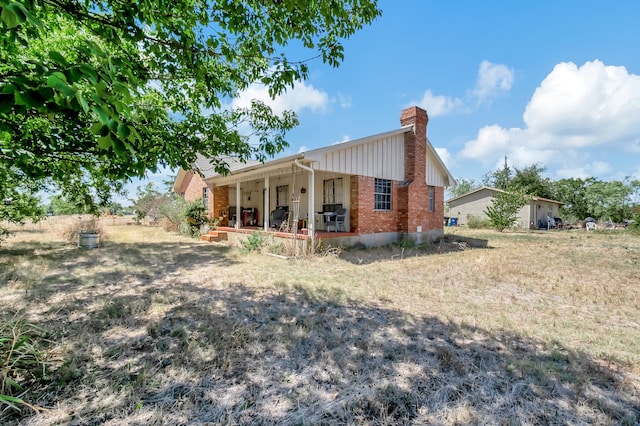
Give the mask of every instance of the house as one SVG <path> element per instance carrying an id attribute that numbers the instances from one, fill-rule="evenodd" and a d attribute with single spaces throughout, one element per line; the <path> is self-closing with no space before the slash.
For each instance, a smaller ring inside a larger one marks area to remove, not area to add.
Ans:
<path id="1" fill-rule="evenodd" d="M 259 228 L 266 232 L 279 225 L 274 214 L 287 213 L 286 223 L 304 231 L 306 237 L 332 238 L 339 246 L 362 244 L 368 246 L 383 245 L 398 241 L 401 237 L 410 238 L 418 242 L 437 239 L 443 235 L 444 189 L 454 184 L 454 179 L 427 138 L 428 115 L 424 109 L 412 107 L 402 111 L 398 129 L 273 160 L 263 163 L 229 161 L 230 173 L 226 175 L 217 174 L 205 158 L 200 157 L 194 166 L 200 172 L 180 170 L 174 184 L 174 190 L 190 200 L 202 197 L 211 217 L 218 217 L 220 227 L 229 227 L 230 232 Z M 346 210 L 343 221 L 336 223 L 336 212 L 341 213 Z"/>
<path id="2" fill-rule="evenodd" d="M 477 218 L 481 220 L 489 219 L 484 211 L 492 205 L 493 199 L 496 194 L 503 191 L 499 189 L 485 186 L 458 197 L 446 201 L 449 207 L 450 216 L 458 218 L 458 225 L 466 225 L 471 218 Z M 517 215 L 518 226 L 525 228 L 534 229 L 547 226 L 548 218 L 557 218 L 559 215 L 559 207 L 564 203 L 540 197 L 533 196 L 530 202 L 521 208 Z"/>

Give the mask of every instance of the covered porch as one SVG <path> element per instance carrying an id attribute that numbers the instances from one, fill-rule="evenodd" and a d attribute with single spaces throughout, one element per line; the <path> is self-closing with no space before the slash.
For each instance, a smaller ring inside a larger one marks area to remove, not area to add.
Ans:
<path id="1" fill-rule="evenodd" d="M 272 162 L 268 165 L 251 166 L 226 176 L 216 176 L 204 179 L 211 191 L 212 200 L 205 200 L 205 205 L 209 205 L 209 216 L 218 220 L 218 229 L 238 233 L 258 231 L 286 235 L 295 235 L 295 238 L 307 239 L 335 237 L 339 234 L 345 236 L 351 233 L 350 206 L 350 175 L 313 169 L 311 161 L 304 161 L 300 155 Z"/>

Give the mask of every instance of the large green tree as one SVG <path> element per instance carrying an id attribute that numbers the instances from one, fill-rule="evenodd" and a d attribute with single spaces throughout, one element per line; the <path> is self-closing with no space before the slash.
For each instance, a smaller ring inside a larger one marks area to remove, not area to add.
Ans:
<path id="1" fill-rule="evenodd" d="M 264 103 L 254 102 L 250 107 L 231 109 L 231 100 L 254 83 L 266 86 L 273 98 L 307 78 L 310 59 L 338 66 L 343 58 L 343 41 L 380 15 L 376 0 L 301 1 L 297 0 L 191 0 L 128 2 L 117 0 L 0 0 L 0 172 L 29 182 L 30 192 L 52 185 L 75 199 L 107 201 L 112 191 L 120 189 L 125 181 L 165 166 L 190 168 L 197 152 L 215 159 L 223 155 L 265 159 L 286 147 L 285 133 L 298 123 L 292 111 L 276 115 Z M 227 169 L 222 160 L 215 165 L 221 173 Z"/>
<path id="2" fill-rule="evenodd" d="M 610 220 L 614 222 L 620 222 L 633 216 L 632 210 L 637 202 L 636 198 L 640 187 L 640 182 L 636 180 L 625 179 L 624 181 L 602 181 L 593 177 L 585 179 L 573 178 L 562 179 L 554 183 L 555 198 L 565 203 L 561 208 L 563 216 L 567 216 L 572 220 L 582 220 L 589 216 L 599 220 Z"/>
<path id="3" fill-rule="evenodd" d="M 553 183 L 549 178 L 543 177 L 546 167 L 540 164 L 534 164 L 521 169 L 515 168 L 515 174 L 508 185 L 512 188 L 517 188 L 528 194 L 544 198 L 553 199 L 554 196 Z"/>

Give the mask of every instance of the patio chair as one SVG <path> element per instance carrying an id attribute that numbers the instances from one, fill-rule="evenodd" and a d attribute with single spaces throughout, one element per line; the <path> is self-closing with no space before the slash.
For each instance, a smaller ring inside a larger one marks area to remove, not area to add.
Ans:
<path id="1" fill-rule="evenodd" d="M 278 207 L 270 213 L 270 227 L 279 229 L 281 227 L 282 223 L 287 221 L 288 215 L 288 209 L 282 208 L 283 207 Z"/>
<path id="2" fill-rule="evenodd" d="M 595 222 L 586 222 L 585 225 L 586 230 L 588 231 L 592 230 L 596 230 L 597 226 Z"/>
<path id="3" fill-rule="evenodd" d="M 345 208 L 340 208 L 335 211 L 335 215 L 330 217 L 327 223 L 326 222 L 326 226 L 327 232 L 332 225 L 337 233 L 339 230 L 340 225 L 346 233 L 345 222 L 346 215 L 347 209 Z"/>

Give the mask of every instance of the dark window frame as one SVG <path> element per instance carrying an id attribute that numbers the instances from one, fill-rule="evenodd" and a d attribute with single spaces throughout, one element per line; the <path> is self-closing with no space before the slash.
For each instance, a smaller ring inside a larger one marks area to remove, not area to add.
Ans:
<path id="1" fill-rule="evenodd" d="M 433 186 L 429 186 L 428 189 L 428 211 L 430 212 L 434 212 L 435 210 L 435 187 Z"/>
<path id="2" fill-rule="evenodd" d="M 208 211 L 209 207 L 209 188 L 205 186 L 203 189 L 202 194 L 203 202 L 205 211 Z"/>

